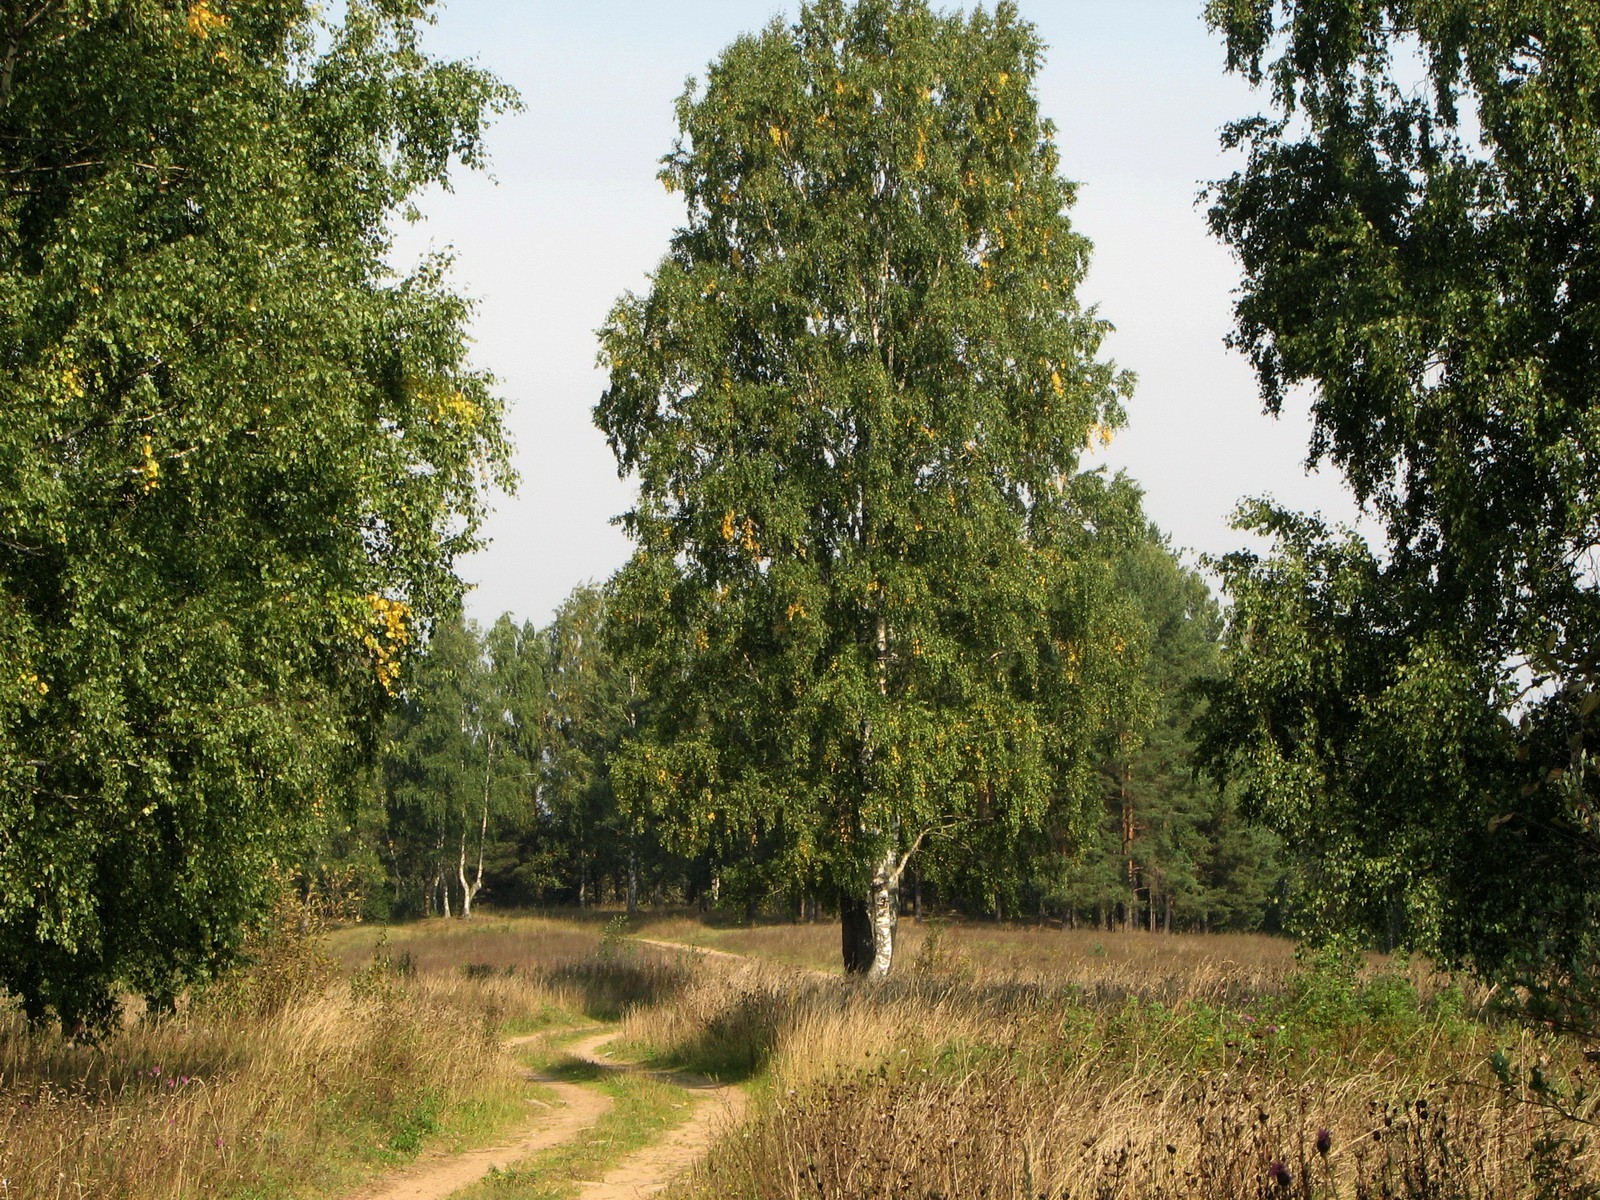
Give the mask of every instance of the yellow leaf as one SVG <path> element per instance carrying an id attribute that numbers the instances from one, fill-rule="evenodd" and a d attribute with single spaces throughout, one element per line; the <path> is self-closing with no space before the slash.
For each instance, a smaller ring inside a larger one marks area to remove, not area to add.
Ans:
<path id="1" fill-rule="evenodd" d="M 228 24 L 228 18 L 214 11 L 209 0 L 197 0 L 188 7 L 186 25 L 191 35 L 201 39 L 208 38 L 214 30 L 224 27 Z"/>

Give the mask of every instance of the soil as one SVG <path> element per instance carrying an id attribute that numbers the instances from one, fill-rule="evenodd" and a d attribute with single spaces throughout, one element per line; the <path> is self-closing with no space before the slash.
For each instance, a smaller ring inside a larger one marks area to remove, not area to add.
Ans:
<path id="1" fill-rule="evenodd" d="M 530 1073 L 529 1078 L 555 1091 L 560 1107 L 529 1101 L 540 1110 L 510 1139 L 493 1147 L 456 1154 L 434 1154 L 359 1194 L 356 1200 L 442 1200 L 485 1176 L 494 1168 L 506 1166 L 572 1139 L 599 1120 L 611 1106 L 611 1098 L 594 1089 L 542 1074 Z M 684 1072 L 649 1072 L 683 1089 L 687 1101 L 695 1106 L 690 1118 L 655 1142 L 625 1157 L 598 1180 L 581 1182 L 580 1200 L 633 1200 L 656 1193 L 695 1163 L 723 1128 L 740 1120 L 747 1099 L 742 1091 Z M 565 1048 L 566 1055 L 615 1071 L 642 1072 L 646 1068 L 611 1061 L 601 1047 L 617 1034 L 610 1029 L 587 1037 Z M 511 1047 L 537 1040 L 545 1035 L 537 1034 L 507 1040 Z"/>

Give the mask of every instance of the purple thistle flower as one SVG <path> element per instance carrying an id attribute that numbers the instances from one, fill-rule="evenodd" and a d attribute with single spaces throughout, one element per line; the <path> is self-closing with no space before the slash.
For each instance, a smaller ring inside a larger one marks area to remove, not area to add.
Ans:
<path id="1" fill-rule="evenodd" d="M 1316 1132 L 1315 1149 L 1319 1155 L 1325 1156 L 1329 1153 L 1331 1146 L 1331 1131 L 1325 1127 L 1320 1127 Z"/>
<path id="2" fill-rule="evenodd" d="M 1286 1164 L 1280 1159 L 1274 1159 L 1268 1169 L 1268 1175 L 1274 1185 L 1281 1189 L 1288 1189 L 1292 1182 L 1292 1175 Z"/>

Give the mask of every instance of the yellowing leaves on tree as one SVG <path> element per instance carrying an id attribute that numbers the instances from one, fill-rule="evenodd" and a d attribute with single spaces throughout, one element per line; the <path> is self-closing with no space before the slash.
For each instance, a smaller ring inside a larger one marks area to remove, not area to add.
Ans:
<path id="1" fill-rule="evenodd" d="M 140 478 L 142 488 L 146 492 L 152 491 L 159 486 L 160 464 L 153 454 L 151 437 L 143 436 L 141 443 L 142 462 L 133 469 L 136 476 Z"/>
<path id="2" fill-rule="evenodd" d="M 187 10 L 186 26 L 191 35 L 201 39 L 208 38 L 213 31 L 225 27 L 228 23 L 228 18 L 214 10 L 209 0 L 196 0 Z"/>
<path id="3" fill-rule="evenodd" d="M 409 624 L 412 608 L 405 602 L 394 600 L 373 592 L 365 598 L 372 617 L 362 635 L 362 642 L 373 658 L 374 670 L 380 684 L 386 692 L 392 695 L 399 677 L 404 649 L 411 639 Z"/>
<path id="4" fill-rule="evenodd" d="M 59 381 L 62 394 L 69 400 L 80 400 L 86 395 L 86 389 L 82 371 L 75 367 L 68 367 L 59 374 Z"/>
<path id="5" fill-rule="evenodd" d="M 1024 829 L 1048 808 L 1075 817 L 1103 799 L 1078 765 L 1098 755 L 1091 721 L 1063 720 L 1057 734 L 1056 700 L 1012 668 L 1009 653 L 981 654 L 981 646 L 1028 643 L 1059 624 L 1098 635 L 1102 612 L 1120 612 L 1098 589 L 1041 587 L 1025 565 L 1043 544 L 1069 545 L 1088 571 L 1103 570 L 1085 527 L 1101 501 L 1085 487 L 1084 505 L 1067 505 L 1034 481 L 1058 467 L 1075 469 L 1086 416 L 1069 424 L 1068 405 L 1041 386 L 1055 368 L 1073 381 L 1072 413 L 1115 412 L 1119 377 L 1095 364 L 1102 325 L 1069 305 L 1041 303 L 1033 284 L 1079 270 L 1081 251 L 1061 268 L 1041 268 L 1035 258 L 1042 228 L 1054 226 L 1064 242 L 1068 187 L 1047 166 L 1042 148 L 1015 154 L 1005 148 L 1014 122 L 1018 151 L 1043 137 L 1044 123 L 1023 93 L 1035 60 L 1034 38 L 1000 5 L 992 23 L 939 15 L 932 6 L 803 3 L 793 28 L 775 24 L 721 61 L 679 109 L 682 138 L 674 155 L 694 196 L 712 197 L 735 180 L 758 205 L 735 222 L 713 204 L 688 204 L 671 260 L 649 295 L 626 293 L 606 335 L 640 346 L 658 329 L 672 331 L 643 380 L 614 372 L 595 416 L 625 471 L 637 471 L 643 509 L 701 513 L 661 541 L 672 561 L 625 567 L 616 591 L 642 687 L 663 698 L 637 730 L 639 750 L 682 747 L 731 802 L 712 838 L 700 823 L 708 805 L 685 796 L 661 814 L 695 826 L 684 846 L 717 862 L 758 836 L 761 863 L 790 870 L 804 838 L 819 839 L 818 864 L 805 884 L 851 897 L 851 912 L 894 910 L 897 897 L 865 882 L 898 873 L 924 842 L 922 827 L 967 819 L 958 794 L 974 778 L 964 744 L 933 751 L 961 720 L 983 717 L 986 752 L 1017 768 L 992 777 L 984 820 L 993 815 Z M 893 952 L 888 933 L 845 933 L 848 970 L 883 973 Z M 717 305 L 700 300 L 698 289 L 742 247 L 748 264 Z M 683 609 L 713 615 L 716 653 L 697 656 L 679 618 Z M 988 715 L 1027 711 L 1016 750 L 991 733 Z M 740 620 L 717 621 L 711 598 L 724 579 L 740 593 Z M 663 578 L 679 588 L 677 614 L 651 602 Z M 983 344 L 953 369 L 937 345 Z M 710 394 L 725 367 L 736 374 L 733 402 Z M 834 684 L 838 702 L 814 704 L 819 681 Z M 1071 697 L 1073 713 L 1100 703 L 1100 693 Z M 903 281 L 938 278 L 932 288 L 905 292 Z M 826 133 L 807 130 L 837 104 Z M 884 57 L 886 24 L 893 22 L 893 59 Z M 1075 790 L 1060 802 L 1052 776 Z"/>
<path id="6" fill-rule="evenodd" d="M 1050 379 L 1053 390 L 1058 397 L 1064 396 L 1065 391 L 1064 384 L 1058 371 L 1052 371 Z"/>
<path id="7" fill-rule="evenodd" d="M 458 424 L 469 427 L 475 427 L 482 421 L 482 409 L 459 389 L 449 392 L 430 396 L 433 418 L 439 422 Z"/>

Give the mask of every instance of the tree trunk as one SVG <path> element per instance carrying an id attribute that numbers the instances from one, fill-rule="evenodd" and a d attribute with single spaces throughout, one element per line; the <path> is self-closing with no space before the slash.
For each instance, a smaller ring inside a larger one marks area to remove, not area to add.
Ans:
<path id="1" fill-rule="evenodd" d="M 841 923 L 843 963 L 846 974 L 866 974 L 872 966 L 874 955 L 874 935 L 867 902 L 864 898 L 841 893 L 839 902 Z"/>
<path id="2" fill-rule="evenodd" d="M 900 861 L 892 847 L 886 850 L 875 867 L 870 886 L 868 905 L 872 929 L 873 953 L 869 974 L 876 979 L 886 977 L 891 967 L 899 914 Z"/>
<path id="3" fill-rule="evenodd" d="M 636 914 L 638 910 L 638 889 L 637 858 L 635 849 L 630 840 L 628 856 L 627 891 L 626 897 L 627 913 L 631 916 Z"/>

